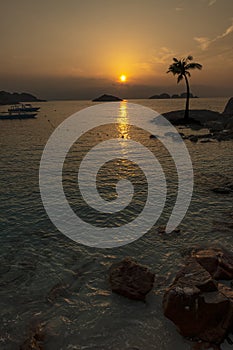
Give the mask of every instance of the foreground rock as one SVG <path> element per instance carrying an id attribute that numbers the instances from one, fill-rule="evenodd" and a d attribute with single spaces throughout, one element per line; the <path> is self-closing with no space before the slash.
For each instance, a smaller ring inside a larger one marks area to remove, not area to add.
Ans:
<path id="1" fill-rule="evenodd" d="M 94 102 L 104 102 L 119 101 L 124 101 L 120 98 L 112 95 L 105 94 L 101 96 L 92 100 Z"/>
<path id="2" fill-rule="evenodd" d="M 184 267 L 177 275 L 173 283 L 166 292 L 163 299 L 163 307 L 165 316 L 173 321 L 182 335 L 191 339 L 216 344 L 222 343 L 227 335 L 233 327 L 233 290 L 218 282 L 218 280 L 226 279 L 228 280 L 233 278 L 233 255 L 222 249 L 212 248 L 210 249 L 200 249 L 192 252 L 186 262 Z"/>
<path id="3" fill-rule="evenodd" d="M 150 272 L 148 268 L 134 261 L 129 258 L 126 258 L 117 264 L 112 265 L 110 271 L 110 275 L 109 279 L 112 291 L 119 294 L 134 300 L 144 300 L 146 296 L 150 291 L 153 287 L 154 279 L 154 273 Z"/>
<path id="4" fill-rule="evenodd" d="M 229 280 L 233 279 L 233 256 L 229 253 L 228 252 L 223 250 L 224 249 L 211 248 L 213 249 L 208 249 L 200 250 L 198 251 L 193 253 L 193 256 L 200 265 L 207 271 L 208 271 L 215 280 Z"/>

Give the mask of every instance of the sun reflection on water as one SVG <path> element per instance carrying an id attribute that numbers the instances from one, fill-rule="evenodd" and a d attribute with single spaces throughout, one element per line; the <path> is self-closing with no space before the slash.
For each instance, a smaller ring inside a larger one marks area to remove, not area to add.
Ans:
<path id="1" fill-rule="evenodd" d="M 128 109 L 127 103 L 126 101 L 122 101 L 120 105 L 119 112 L 117 120 L 118 125 L 117 128 L 119 133 L 119 137 L 123 139 L 130 139 L 129 132 L 129 123 L 128 114 L 127 107 Z"/>

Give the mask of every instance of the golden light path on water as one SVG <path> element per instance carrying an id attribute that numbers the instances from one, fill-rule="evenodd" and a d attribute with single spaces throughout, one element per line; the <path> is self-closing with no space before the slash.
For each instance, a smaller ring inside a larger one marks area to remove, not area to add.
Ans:
<path id="1" fill-rule="evenodd" d="M 128 106 L 127 105 L 127 101 L 122 101 L 119 108 L 119 112 L 117 120 L 118 124 L 119 137 L 125 139 L 130 139 L 129 132 L 129 121 L 127 111 Z"/>

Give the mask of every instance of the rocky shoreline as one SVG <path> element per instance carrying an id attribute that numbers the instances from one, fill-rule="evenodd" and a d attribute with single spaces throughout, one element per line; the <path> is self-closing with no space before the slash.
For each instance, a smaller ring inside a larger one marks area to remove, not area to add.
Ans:
<path id="1" fill-rule="evenodd" d="M 163 305 L 164 315 L 172 321 L 176 326 L 180 334 L 194 341 L 200 341 L 207 343 L 218 345 L 224 341 L 233 330 L 233 289 L 231 289 L 233 277 L 233 254 L 222 248 L 211 247 L 206 249 L 193 249 L 185 261 L 184 266 L 177 274 L 174 281 L 164 294 L 163 301 Z M 228 281 L 232 282 L 226 283 Z"/>
<path id="2" fill-rule="evenodd" d="M 233 97 L 228 102 L 222 114 L 216 111 L 206 110 L 190 110 L 189 115 L 188 121 L 183 118 L 184 114 L 184 110 L 172 111 L 162 115 L 169 120 L 173 125 L 178 127 L 180 126 L 189 128 L 195 130 L 207 129 L 209 132 L 202 135 L 193 135 L 193 134 L 186 136 L 182 133 L 179 133 L 183 139 L 188 139 L 193 142 L 210 142 L 214 140 L 221 141 L 233 140 Z"/>

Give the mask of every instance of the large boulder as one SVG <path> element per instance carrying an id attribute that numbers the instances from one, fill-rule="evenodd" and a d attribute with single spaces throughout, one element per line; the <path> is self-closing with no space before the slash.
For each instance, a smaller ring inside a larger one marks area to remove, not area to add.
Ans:
<path id="1" fill-rule="evenodd" d="M 232 255 L 221 249 L 210 248 L 212 249 L 200 249 L 192 252 L 189 258 L 186 260 L 185 265 L 178 273 L 173 283 L 164 294 L 163 303 L 163 307 L 165 316 L 175 323 L 179 331 L 183 336 L 200 341 L 218 344 L 222 343 L 233 326 L 233 291 L 224 285 L 217 282 L 217 279 L 228 278 L 231 276 L 233 265 Z"/>
<path id="2" fill-rule="evenodd" d="M 233 97 L 231 97 L 228 101 L 224 109 L 223 113 L 224 115 L 228 115 L 233 116 Z"/>
<path id="3" fill-rule="evenodd" d="M 233 279 L 233 255 L 222 249 L 214 248 L 210 248 L 212 249 L 205 249 L 196 251 L 198 252 L 193 252 L 192 255 L 201 266 L 207 271 L 208 271 L 215 280 L 229 280 Z"/>
<path id="4" fill-rule="evenodd" d="M 125 259 L 118 263 L 113 265 L 110 269 L 110 275 L 109 279 L 112 291 L 119 294 L 134 300 L 144 300 L 147 294 L 153 288 L 154 278 L 154 273 L 150 272 L 148 268 L 144 266 L 129 258 L 125 258 Z"/>

